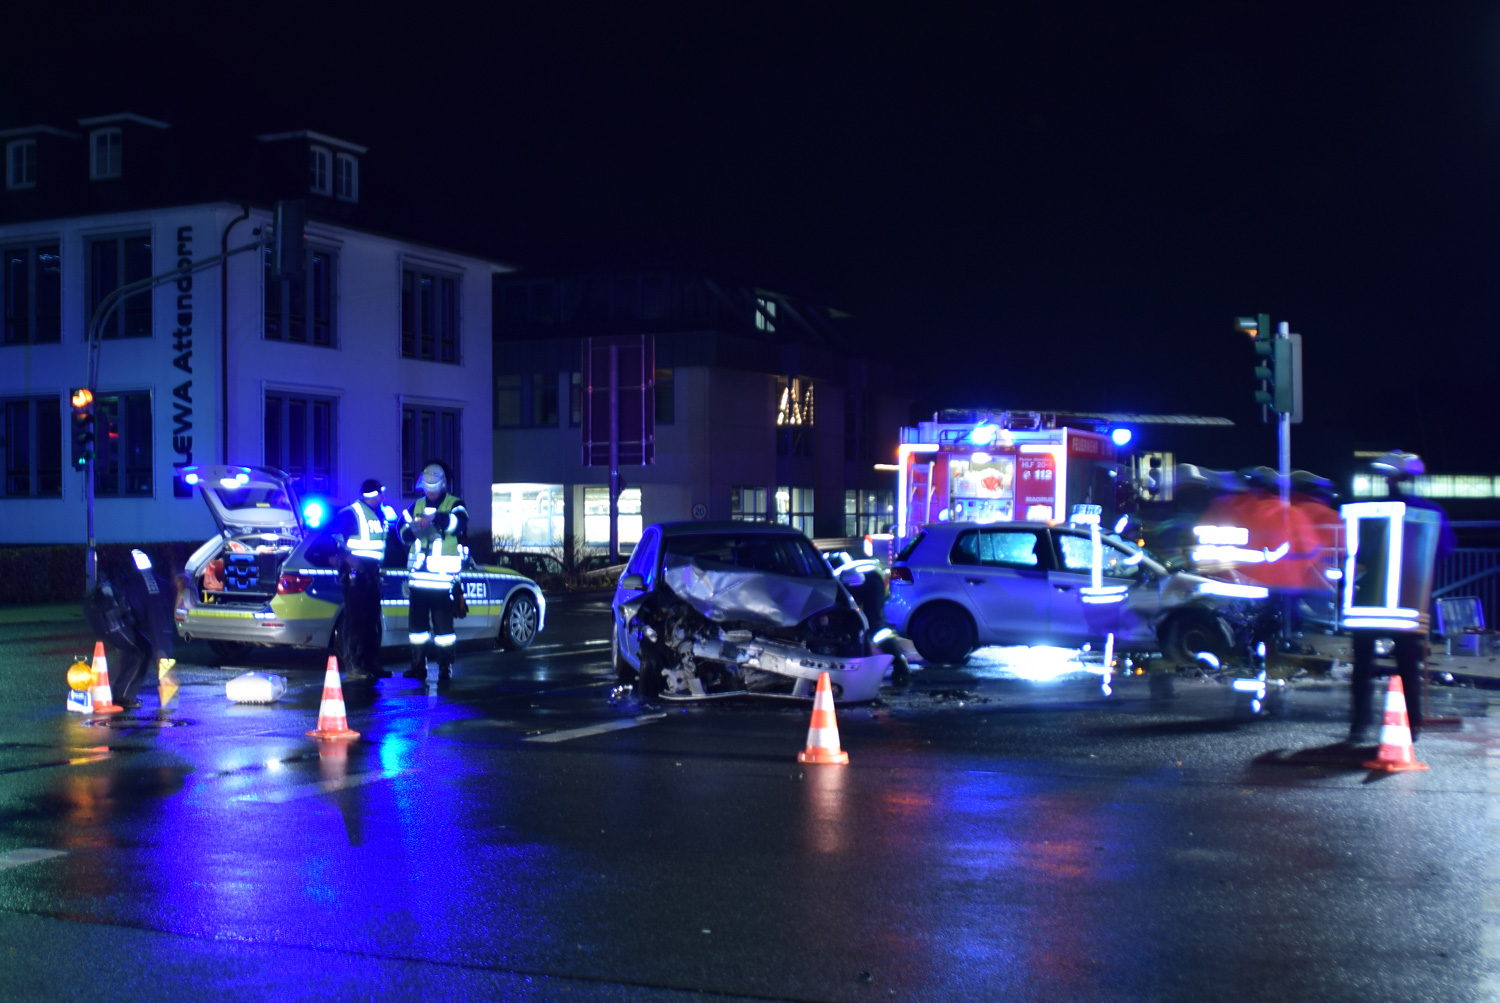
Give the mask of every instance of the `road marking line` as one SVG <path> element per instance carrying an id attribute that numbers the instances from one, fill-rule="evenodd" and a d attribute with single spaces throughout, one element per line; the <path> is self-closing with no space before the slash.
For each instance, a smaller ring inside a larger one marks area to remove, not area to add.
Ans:
<path id="1" fill-rule="evenodd" d="M 66 851 L 62 851 L 33 847 L 27 847 L 0 853 L 0 870 L 8 869 L 26 864 L 54 858 L 66 855 Z"/>
<path id="2" fill-rule="evenodd" d="M 525 650 L 531 652 L 545 650 L 551 650 L 572 647 L 582 647 L 586 648 L 603 646 L 611 644 L 610 639 L 600 639 L 586 640 L 579 642 L 563 642 L 539 645 L 531 645 Z"/>
<path id="3" fill-rule="evenodd" d="M 347 777 L 322 781 L 263 793 L 255 793 L 238 796 L 232 800 L 266 803 L 282 803 L 303 798 L 336 792 L 394 777 L 400 774 L 402 770 L 388 770 L 375 772 L 355 774 Z"/>
<path id="4" fill-rule="evenodd" d="M 523 741 L 553 743 L 636 727 L 666 718 L 667 714 L 661 713 L 616 720 L 583 727 L 527 737 Z"/>

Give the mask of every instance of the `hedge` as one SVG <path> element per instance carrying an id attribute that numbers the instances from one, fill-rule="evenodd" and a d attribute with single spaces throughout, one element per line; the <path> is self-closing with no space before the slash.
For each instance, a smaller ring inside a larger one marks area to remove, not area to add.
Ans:
<path id="1" fill-rule="evenodd" d="M 79 601 L 84 598 L 86 581 L 85 570 L 86 547 L 82 544 L 60 544 L 0 547 L 0 605 Z M 97 551 L 100 567 L 107 569 L 122 562 L 129 567 L 131 549 L 138 549 L 147 554 L 163 577 L 170 578 L 184 566 L 187 559 L 203 542 L 175 541 L 137 544 L 98 544 Z"/>

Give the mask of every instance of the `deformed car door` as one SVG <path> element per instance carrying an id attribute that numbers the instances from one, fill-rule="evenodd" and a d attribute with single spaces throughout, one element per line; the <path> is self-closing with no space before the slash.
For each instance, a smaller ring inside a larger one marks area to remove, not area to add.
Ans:
<path id="1" fill-rule="evenodd" d="M 953 571 L 961 580 L 971 606 L 980 621 L 981 641 L 1008 643 L 1038 643 L 1046 632 L 1048 612 L 1046 542 L 1039 529 L 995 527 L 965 531 L 955 542 L 949 561 Z"/>
<path id="2" fill-rule="evenodd" d="M 621 580 L 630 575 L 639 575 L 644 581 L 647 593 L 655 586 L 658 571 L 661 531 L 657 526 L 650 526 L 644 532 L 621 576 Z M 643 595 L 642 591 L 630 589 L 618 585 L 612 603 L 613 631 L 620 647 L 622 656 L 632 665 L 639 666 L 639 646 L 632 632 L 628 630 L 623 605 Z"/>
<path id="3" fill-rule="evenodd" d="M 1142 555 L 1128 551 L 1103 538 L 1099 542 L 1100 576 L 1099 583 L 1102 593 L 1093 593 L 1094 539 L 1090 534 L 1073 530 L 1053 529 L 1053 535 L 1057 550 L 1057 567 L 1048 575 L 1051 588 L 1049 631 L 1058 643 L 1070 646 L 1102 642 L 1107 634 L 1114 633 L 1118 643 L 1149 640 L 1153 636 L 1150 623 L 1134 613 L 1132 600 L 1143 583 Z"/>

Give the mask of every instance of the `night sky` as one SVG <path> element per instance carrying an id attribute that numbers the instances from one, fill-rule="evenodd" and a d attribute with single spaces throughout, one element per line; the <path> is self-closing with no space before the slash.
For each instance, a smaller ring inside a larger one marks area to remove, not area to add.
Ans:
<path id="1" fill-rule="evenodd" d="M 848 310 L 871 349 L 902 364 L 921 410 L 953 405 L 1179 412 L 1226 416 L 1242 426 L 1191 458 L 1223 466 L 1275 461 L 1274 432 L 1258 423 L 1249 341 L 1231 328 L 1234 315 L 1266 311 L 1305 336 L 1308 406 L 1294 465 L 1330 468 L 1356 448 L 1411 448 L 1442 473 L 1500 470 L 1492 413 L 1500 396 L 1497 302 L 1500 298 L 1500 4 L 1029 3 L 913 5 L 492 5 L 467 11 L 441 5 L 238 5 L 235 19 L 187 5 L 122 5 L 95 15 L 68 3 L 9 13 L 0 79 L 0 123 L 11 126 L 129 110 L 178 123 L 205 116 L 259 131 L 309 128 L 368 145 L 361 198 L 387 202 L 405 232 L 521 265 L 684 261 L 711 265 Z"/>

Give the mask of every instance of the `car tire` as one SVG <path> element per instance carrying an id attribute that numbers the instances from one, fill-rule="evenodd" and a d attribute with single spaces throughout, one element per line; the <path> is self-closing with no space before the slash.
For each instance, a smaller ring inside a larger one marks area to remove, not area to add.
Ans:
<path id="1" fill-rule="evenodd" d="M 654 660 L 643 649 L 639 654 L 641 668 L 637 676 L 636 682 L 641 700 L 646 701 L 653 701 L 659 698 L 665 687 L 665 677 L 660 667 L 656 665 Z"/>
<path id="2" fill-rule="evenodd" d="M 535 640 L 540 618 L 539 604 L 529 591 L 521 589 L 509 600 L 502 615 L 498 638 L 501 647 L 508 651 L 523 650 Z"/>
<path id="3" fill-rule="evenodd" d="M 956 606 L 941 604 L 919 609 L 911 622 L 910 637 L 922 658 L 929 663 L 961 664 L 975 645 L 976 629 L 968 613 Z"/>
<path id="4" fill-rule="evenodd" d="M 1161 636 L 1163 652 L 1169 660 L 1181 666 L 1192 666 L 1196 664 L 1196 653 L 1206 651 L 1212 653 L 1223 665 L 1232 652 L 1232 642 L 1221 620 L 1209 613 L 1199 611 L 1179 614 L 1167 622 Z"/>
<path id="5" fill-rule="evenodd" d="M 247 642 L 243 642 L 223 640 L 209 640 L 208 643 L 215 656 L 222 660 L 236 660 L 242 658 L 249 653 L 253 646 Z"/>

